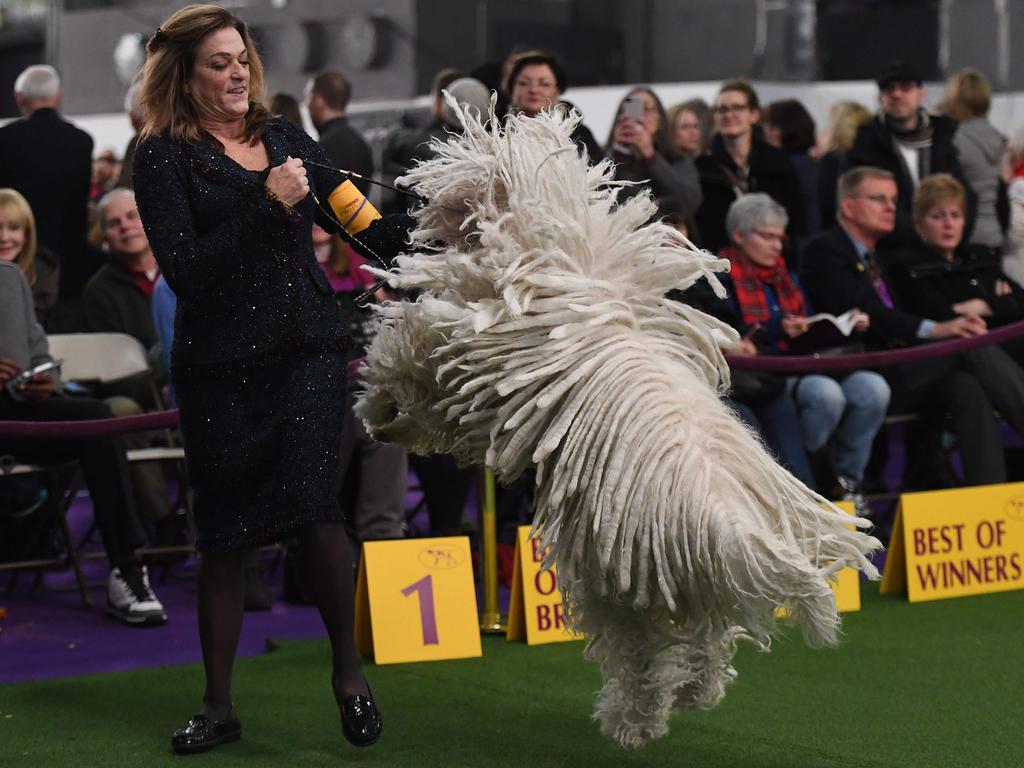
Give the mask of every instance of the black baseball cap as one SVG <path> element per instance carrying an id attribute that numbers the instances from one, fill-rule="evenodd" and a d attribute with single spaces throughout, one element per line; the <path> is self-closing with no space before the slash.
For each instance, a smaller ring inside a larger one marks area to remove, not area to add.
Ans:
<path id="1" fill-rule="evenodd" d="M 903 61 L 897 60 L 889 63 L 882 71 L 876 80 L 878 87 L 883 90 L 893 83 L 898 82 L 912 82 L 922 86 L 923 80 L 918 70 L 912 65 Z"/>

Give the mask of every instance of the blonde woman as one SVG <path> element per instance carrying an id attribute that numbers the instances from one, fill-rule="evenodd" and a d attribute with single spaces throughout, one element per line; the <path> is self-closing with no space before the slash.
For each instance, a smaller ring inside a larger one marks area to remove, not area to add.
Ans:
<path id="1" fill-rule="evenodd" d="M 1004 228 L 997 211 L 1001 194 L 1005 193 L 1001 177 L 1001 169 L 1007 150 L 1007 138 L 990 123 L 987 116 L 991 103 L 991 86 L 983 74 L 976 70 L 967 68 L 958 72 L 947 80 L 942 105 L 942 113 L 961 122 L 953 139 L 967 183 L 977 196 L 977 215 L 968 241 L 972 245 L 985 246 L 994 252 L 1004 245 Z"/>
<path id="2" fill-rule="evenodd" d="M 54 254 L 38 244 L 35 218 L 27 201 L 16 189 L 0 188 L 0 261 L 12 262 L 19 267 L 31 288 L 35 314 L 38 322 L 45 327 L 48 314 L 57 302 L 60 270 L 58 261 Z"/>
<path id="3" fill-rule="evenodd" d="M 829 109 L 828 127 L 826 133 L 826 150 L 819 163 L 819 203 L 821 211 L 821 223 L 824 230 L 836 225 L 837 183 L 846 166 L 845 160 L 847 151 L 852 147 L 859 128 L 873 118 L 873 113 L 861 104 L 851 101 L 838 101 Z"/>

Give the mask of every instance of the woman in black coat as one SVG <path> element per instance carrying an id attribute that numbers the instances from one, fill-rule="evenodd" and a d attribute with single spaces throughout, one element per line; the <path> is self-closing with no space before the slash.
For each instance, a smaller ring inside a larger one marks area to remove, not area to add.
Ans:
<path id="1" fill-rule="evenodd" d="M 998 258 L 993 258 L 987 249 L 972 248 L 962 242 L 967 218 L 967 197 L 963 185 L 950 174 L 936 174 L 923 180 L 914 194 L 913 221 L 919 240 L 902 251 L 896 261 L 897 288 L 907 308 L 920 316 L 942 321 L 962 316 L 975 316 L 983 319 L 988 327 L 995 328 L 1024 319 L 1024 290 L 1002 272 Z M 1004 347 L 1019 363 L 1024 359 L 1024 343 L 1011 341 Z"/>
<path id="2" fill-rule="evenodd" d="M 190 6 L 172 15 L 150 40 L 140 97 L 145 122 L 136 154 L 134 178 L 139 211 L 163 274 L 178 300 L 172 367 L 192 484 L 200 554 L 198 612 L 206 680 L 203 710 L 172 736 L 172 748 L 179 753 L 201 751 L 241 737 L 241 726 L 231 698 L 231 671 L 241 625 L 243 600 L 242 551 L 295 533 L 299 536 L 315 597 L 332 644 L 334 689 L 346 738 L 360 747 L 374 743 L 380 732 L 381 718 L 365 681 L 353 639 L 353 574 L 349 546 L 337 502 L 338 449 L 344 415 L 346 330 L 330 285 L 315 260 L 310 233 L 314 217 L 326 228 L 340 228 L 319 204 L 344 180 L 340 174 L 317 166 L 329 162 L 311 138 L 287 120 L 272 117 L 260 103 L 263 69 L 244 23 L 219 6 Z M 360 232 L 358 247 L 386 254 L 384 221 Z"/>

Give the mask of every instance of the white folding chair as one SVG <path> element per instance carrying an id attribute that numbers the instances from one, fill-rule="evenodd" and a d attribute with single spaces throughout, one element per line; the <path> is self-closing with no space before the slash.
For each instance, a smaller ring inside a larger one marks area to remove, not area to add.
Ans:
<path id="1" fill-rule="evenodd" d="M 162 407 L 163 401 L 153 378 L 147 350 L 137 338 L 123 333 L 75 333 L 71 334 L 54 334 L 47 336 L 52 358 L 63 360 L 61 375 L 64 380 L 70 381 L 108 383 L 135 376 L 147 376 L 153 393 L 154 401 Z M 189 509 L 186 477 L 184 469 L 184 448 L 173 445 L 172 433 L 168 430 L 168 445 L 126 450 L 127 460 L 131 463 L 158 461 L 172 463 L 179 483 L 179 497 L 175 505 Z M 188 549 L 182 547 L 150 548 L 141 551 L 151 554 Z"/>

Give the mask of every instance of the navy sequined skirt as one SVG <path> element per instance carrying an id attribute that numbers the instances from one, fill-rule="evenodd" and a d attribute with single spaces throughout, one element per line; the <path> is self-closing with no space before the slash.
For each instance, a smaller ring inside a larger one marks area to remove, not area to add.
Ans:
<path id="1" fill-rule="evenodd" d="M 297 354 L 271 364 L 246 368 L 229 377 L 189 378 L 175 382 L 190 479 L 195 494 L 193 507 L 197 526 L 197 550 L 216 553 L 263 545 L 281 539 L 296 528 L 311 522 L 341 520 L 338 498 L 338 458 L 345 403 L 346 375 L 344 355 L 336 352 Z"/>

